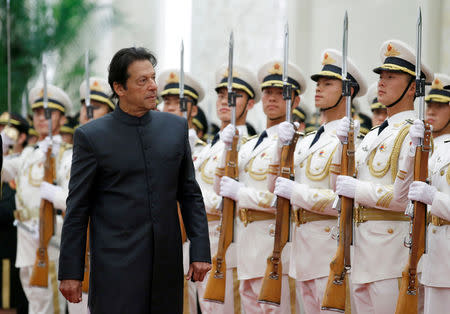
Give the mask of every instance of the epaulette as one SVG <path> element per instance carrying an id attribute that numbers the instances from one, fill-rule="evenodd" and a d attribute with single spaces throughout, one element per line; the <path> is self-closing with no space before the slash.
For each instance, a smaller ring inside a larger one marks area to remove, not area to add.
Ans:
<path id="1" fill-rule="evenodd" d="M 317 133 L 317 130 L 312 131 L 308 132 L 304 135 L 306 136 L 310 136 L 309 135 Z"/>
<path id="2" fill-rule="evenodd" d="M 446 140 L 446 141 L 443 142 L 445 143 L 450 143 L 450 140 Z"/>
<path id="3" fill-rule="evenodd" d="M 368 132 L 369 134 L 369 129 L 362 127 L 360 127 L 360 134 L 358 136 L 362 135 L 365 136 Z"/>
<path id="4" fill-rule="evenodd" d="M 197 139 L 195 143 L 195 146 L 199 145 L 201 146 L 205 146 L 208 144 L 200 139 Z"/>
<path id="5" fill-rule="evenodd" d="M 407 119 L 404 121 L 410 124 L 413 124 L 414 120 L 410 119 Z"/>
<path id="6" fill-rule="evenodd" d="M 371 128 L 370 131 L 374 130 L 380 127 L 380 125 L 378 125 L 376 126 Z"/>
<path id="7" fill-rule="evenodd" d="M 252 136 L 243 136 L 241 140 L 241 143 L 244 144 L 253 139 L 257 137 L 258 137 L 258 135 L 254 135 Z"/>
<path id="8" fill-rule="evenodd" d="M 66 142 L 60 144 L 60 151 L 63 152 L 65 151 L 73 148 L 73 144 L 65 143 Z"/>

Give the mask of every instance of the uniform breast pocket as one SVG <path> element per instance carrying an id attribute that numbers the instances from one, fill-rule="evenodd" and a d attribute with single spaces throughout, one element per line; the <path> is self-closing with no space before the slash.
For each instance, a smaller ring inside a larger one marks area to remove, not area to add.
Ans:
<path id="1" fill-rule="evenodd" d="M 399 228 L 393 225 L 386 222 L 376 222 L 370 226 L 367 230 L 369 234 L 369 235 L 382 236 L 388 237 L 393 236 L 399 233 L 400 232 Z"/>

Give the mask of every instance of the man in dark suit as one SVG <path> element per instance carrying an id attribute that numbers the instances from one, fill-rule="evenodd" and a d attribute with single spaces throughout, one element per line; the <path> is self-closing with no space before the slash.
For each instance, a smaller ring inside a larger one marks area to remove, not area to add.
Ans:
<path id="1" fill-rule="evenodd" d="M 78 128 L 74 136 L 74 147 L 67 210 L 62 233 L 59 274 L 60 290 L 70 302 L 79 302 L 81 298 L 81 283 L 84 271 L 84 255 L 86 243 L 86 230 L 90 218 L 90 241 L 91 273 L 90 277 L 89 306 L 91 313 L 182 313 L 183 278 L 181 237 L 177 212 L 177 200 L 180 205 L 188 237 L 191 243 L 190 254 L 191 264 L 187 278 L 201 282 L 210 267 L 210 255 L 207 219 L 200 190 L 195 180 L 189 145 L 187 120 L 174 115 L 153 111 L 156 105 L 155 57 L 144 48 L 125 48 L 115 54 L 109 68 L 109 82 L 119 103 L 114 112 Z"/>

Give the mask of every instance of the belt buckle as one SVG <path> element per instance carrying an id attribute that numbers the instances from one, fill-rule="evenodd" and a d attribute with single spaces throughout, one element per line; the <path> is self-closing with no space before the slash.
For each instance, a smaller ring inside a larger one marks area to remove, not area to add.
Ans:
<path id="1" fill-rule="evenodd" d="M 355 211 L 354 216 L 354 220 L 356 223 L 358 227 L 359 225 L 359 224 L 364 222 L 363 217 L 362 219 L 362 215 L 361 213 L 362 207 L 360 207 L 358 206 Z"/>
<path id="2" fill-rule="evenodd" d="M 244 208 L 241 208 L 239 212 L 239 214 L 240 218 L 243 223 L 246 228 L 249 222 L 248 219 L 248 209 Z"/>
<path id="3" fill-rule="evenodd" d="M 298 209 L 293 211 L 293 219 L 295 223 L 295 224 L 298 228 L 300 225 L 300 209 Z"/>

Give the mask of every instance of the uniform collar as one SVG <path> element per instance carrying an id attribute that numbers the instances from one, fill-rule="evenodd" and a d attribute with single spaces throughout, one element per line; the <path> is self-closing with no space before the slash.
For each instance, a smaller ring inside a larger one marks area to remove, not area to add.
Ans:
<path id="1" fill-rule="evenodd" d="M 59 134 L 54 134 L 56 135 L 52 135 L 52 139 L 53 143 L 57 143 L 59 144 L 63 142 L 62 139 L 61 135 Z M 35 144 L 38 146 L 40 146 L 38 145 L 44 141 L 39 141 Z"/>
<path id="2" fill-rule="evenodd" d="M 265 130 L 267 133 L 268 137 L 273 137 L 273 136 L 278 134 L 278 125 L 279 124 L 275 125 Z"/>
<path id="3" fill-rule="evenodd" d="M 115 118 L 125 123 L 125 124 L 134 125 L 144 125 L 151 121 L 151 112 L 149 111 L 142 116 L 140 117 L 132 116 L 125 112 L 121 109 L 119 104 L 118 104 L 115 109 L 113 113 L 112 113 Z"/>
<path id="4" fill-rule="evenodd" d="M 391 126 L 398 123 L 402 122 L 408 119 L 412 119 L 413 120 L 415 119 L 415 115 L 414 110 L 406 110 L 408 111 L 403 111 L 395 114 L 392 116 L 388 118 L 388 124 Z"/>
<path id="5" fill-rule="evenodd" d="M 337 133 L 335 132 L 337 128 L 339 125 L 340 120 L 338 119 L 339 120 L 334 120 L 326 123 L 325 125 L 324 123 L 324 129 L 325 133 L 335 133 L 333 134 Z"/>

